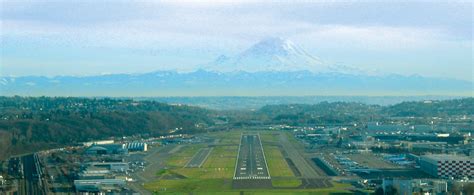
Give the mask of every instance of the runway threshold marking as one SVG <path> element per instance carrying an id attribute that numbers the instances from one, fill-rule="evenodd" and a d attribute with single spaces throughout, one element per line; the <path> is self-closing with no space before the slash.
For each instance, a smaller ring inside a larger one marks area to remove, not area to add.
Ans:
<path id="1" fill-rule="evenodd" d="M 239 144 L 239 148 L 237 156 L 233 180 L 260 179 L 271 179 L 265 155 L 259 134 L 241 134 L 241 140 Z M 266 167 L 262 167 L 261 162 L 262 160 Z M 253 147 L 260 147 L 260 152 L 258 148 L 257 149 Z"/>

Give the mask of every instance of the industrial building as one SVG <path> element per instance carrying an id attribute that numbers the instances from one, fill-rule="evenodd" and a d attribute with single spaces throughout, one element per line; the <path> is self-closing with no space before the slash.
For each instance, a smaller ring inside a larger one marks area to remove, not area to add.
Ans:
<path id="1" fill-rule="evenodd" d="M 470 157 L 458 155 L 453 155 L 439 154 L 437 155 L 429 155 L 421 156 L 420 161 L 420 168 L 425 172 L 433 176 L 443 178 L 456 178 L 467 177 L 474 178 L 474 158 Z"/>
<path id="2" fill-rule="evenodd" d="M 87 164 L 88 168 L 86 169 L 91 170 L 97 170 L 101 169 L 104 170 L 108 170 L 112 172 L 124 172 L 128 170 L 129 168 L 129 167 L 128 163 L 118 162 L 92 162 L 94 163 L 89 163 Z"/>
<path id="3" fill-rule="evenodd" d="M 386 194 L 396 191 L 397 194 L 404 195 L 410 195 L 416 193 L 423 192 L 427 192 L 430 194 L 444 194 L 448 192 L 448 186 L 446 181 L 442 180 L 422 179 L 424 180 L 418 179 L 395 179 L 392 178 L 388 179 L 384 179 L 382 185 L 383 189 Z"/>
<path id="4" fill-rule="evenodd" d="M 108 174 L 110 174 L 110 171 L 106 170 L 86 170 L 79 173 L 78 174 L 78 178 L 82 180 L 102 179 L 105 179 Z"/>
<path id="5" fill-rule="evenodd" d="M 113 191 L 119 191 L 126 186 L 126 181 L 122 179 L 96 179 L 94 180 L 75 180 L 74 183 L 75 188 L 77 192 L 94 192 Z"/>
<path id="6" fill-rule="evenodd" d="M 87 148 L 85 152 L 85 153 L 91 155 L 113 154 L 124 154 L 128 153 L 128 151 L 124 144 L 102 144 L 100 145 L 94 144 Z"/>

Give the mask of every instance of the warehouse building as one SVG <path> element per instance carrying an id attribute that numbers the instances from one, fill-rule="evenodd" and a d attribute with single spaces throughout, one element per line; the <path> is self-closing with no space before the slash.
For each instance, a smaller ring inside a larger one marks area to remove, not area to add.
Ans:
<path id="1" fill-rule="evenodd" d="M 120 162 L 90 162 L 92 163 L 87 163 L 83 165 L 84 167 L 84 171 L 94 172 L 99 171 L 106 172 L 104 171 L 115 172 L 125 172 L 129 170 L 129 165 L 128 163 Z"/>
<path id="2" fill-rule="evenodd" d="M 456 178 L 467 177 L 474 178 L 474 158 L 470 157 L 458 155 L 453 155 L 439 154 L 437 155 L 429 155 L 421 156 L 420 161 L 420 168 L 425 172 L 433 176 L 443 178 L 452 178 L 450 177 Z"/>
<path id="3" fill-rule="evenodd" d="M 96 162 L 88 164 L 90 167 L 99 168 L 103 168 L 109 170 L 113 172 L 124 172 L 128 170 L 129 168 L 129 167 L 128 163 L 118 162 Z"/>
<path id="4" fill-rule="evenodd" d="M 121 191 L 126 185 L 126 184 L 125 180 L 121 179 L 95 179 L 93 180 L 75 180 L 74 183 L 75 188 L 77 192 L 96 192 L 94 193 L 108 191 L 106 192 L 117 191 Z"/>
<path id="5" fill-rule="evenodd" d="M 97 145 L 95 144 L 86 149 L 85 153 L 91 155 L 113 154 L 127 154 L 128 152 L 127 147 L 126 149 L 125 144 L 105 144 Z"/>

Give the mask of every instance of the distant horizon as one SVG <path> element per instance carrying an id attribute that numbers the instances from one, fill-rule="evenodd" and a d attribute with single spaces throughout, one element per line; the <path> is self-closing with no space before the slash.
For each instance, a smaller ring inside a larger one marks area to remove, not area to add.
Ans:
<path id="1" fill-rule="evenodd" d="M 431 95 L 409 96 L 331 96 L 326 96 L 180 96 L 132 97 L 121 97 L 99 96 L 94 97 L 78 96 L 17 96 L 21 98 L 37 98 L 41 97 L 50 98 L 68 98 L 91 99 L 107 99 L 118 100 L 141 101 L 151 101 L 173 105 L 184 105 L 197 107 L 214 110 L 254 110 L 259 109 L 265 106 L 278 105 L 316 105 L 324 102 L 333 103 L 339 102 L 348 103 L 359 103 L 367 105 L 372 105 L 387 106 L 394 105 L 406 102 L 443 101 L 450 100 L 459 100 L 463 99 L 474 98 L 474 96 L 443 96 Z M 1 97 L 14 97 L 12 96 L 0 96 Z"/>
<path id="2" fill-rule="evenodd" d="M 104 73 L 90 74 L 76 75 L 72 74 L 56 75 L 37 75 L 33 74 L 29 75 L 0 75 L 0 78 L 5 77 L 17 78 L 24 77 L 43 77 L 47 78 L 68 77 L 92 77 L 112 75 L 138 75 L 155 73 L 160 72 L 174 72 L 180 74 L 184 74 L 191 73 L 199 71 L 204 71 L 208 72 L 221 73 L 221 72 L 209 70 L 205 70 L 205 69 L 200 68 L 195 70 L 181 71 L 174 69 L 176 70 L 158 70 L 160 69 L 145 72 L 141 72 L 129 73 L 125 72 L 111 73 Z M 397 75 L 410 77 L 413 76 L 417 77 L 418 76 L 428 78 L 449 79 L 463 81 L 472 82 L 474 85 L 474 81 L 470 80 L 466 80 L 446 77 L 438 76 L 426 76 L 415 73 L 406 75 L 402 74 L 394 73 L 390 73 L 385 75 Z M 302 71 L 292 71 L 295 72 L 309 72 L 313 73 L 313 72 L 305 70 L 300 70 Z M 275 71 L 260 71 L 256 73 L 271 72 L 277 72 Z M 237 72 L 244 72 L 249 73 L 251 72 L 241 71 L 234 71 Z M 323 73 L 317 73 L 317 72 L 313 74 L 325 74 Z M 375 76 L 384 76 L 382 75 L 372 75 Z"/>

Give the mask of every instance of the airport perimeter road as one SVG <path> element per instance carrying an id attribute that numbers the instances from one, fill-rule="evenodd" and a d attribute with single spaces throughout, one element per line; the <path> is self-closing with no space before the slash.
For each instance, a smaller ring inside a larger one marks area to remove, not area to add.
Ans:
<path id="1" fill-rule="evenodd" d="M 239 150 L 234 177 L 234 180 L 243 180 L 270 179 L 270 175 L 269 173 L 259 135 L 254 135 L 256 134 L 251 135 L 243 134 L 241 137 L 241 142 L 239 148 Z"/>
<path id="2" fill-rule="evenodd" d="M 288 156 L 293 162 L 301 174 L 302 179 L 303 178 L 321 178 L 322 175 L 318 174 L 318 173 L 306 160 L 301 152 L 293 146 L 293 142 L 292 144 L 288 139 L 287 135 L 283 134 L 285 133 L 280 133 L 279 138 L 280 136 L 280 142 L 284 149 L 288 155 Z"/>
<path id="3" fill-rule="evenodd" d="M 187 168 L 198 168 L 202 166 L 202 165 L 206 160 L 210 154 L 212 150 L 212 148 L 201 148 L 192 158 L 185 166 Z"/>

